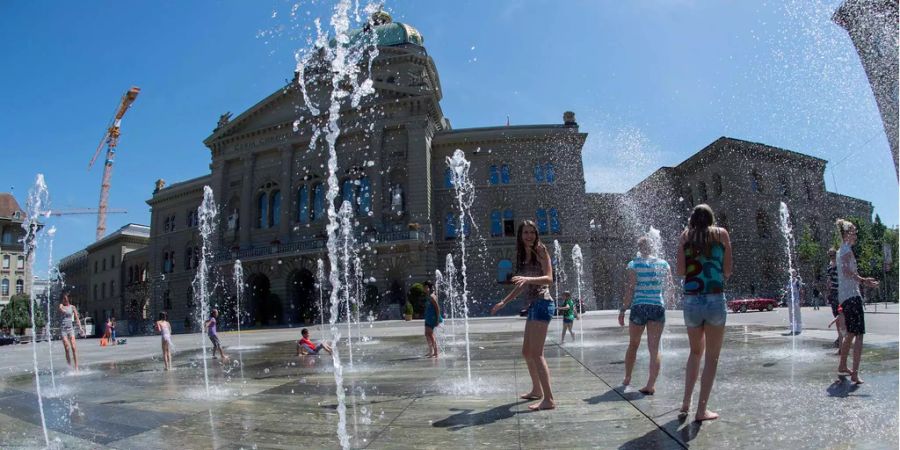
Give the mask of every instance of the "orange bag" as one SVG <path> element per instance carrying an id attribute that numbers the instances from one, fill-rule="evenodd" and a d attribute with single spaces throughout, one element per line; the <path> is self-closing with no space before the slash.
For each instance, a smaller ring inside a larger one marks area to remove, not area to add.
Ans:
<path id="1" fill-rule="evenodd" d="M 100 346 L 103 347 L 107 346 L 107 338 L 103 337 L 100 341 Z"/>

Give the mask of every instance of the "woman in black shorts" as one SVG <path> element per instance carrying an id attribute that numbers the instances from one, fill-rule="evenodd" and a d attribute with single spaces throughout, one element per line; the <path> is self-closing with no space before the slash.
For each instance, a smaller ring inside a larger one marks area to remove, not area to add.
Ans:
<path id="1" fill-rule="evenodd" d="M 838 219 L 836 223 L 842 237 L 842 242 L 837 256 L 838 288 L 838 297 L 843 313 L 847 334 L 841 345 L 840 358 L 838 373 L 851 375 L 851 380 L 856 384 L 862 384 L 863 380 L 859 377 L 859 371 L 865 327 L 863 303 L 859 285 L 870 287 L 878 287 L 878 282 L 873 278 L 866 278 L 859 275 L 857 269 L 857 262 L 851 247 L 857 243 L 857 227 L 852 223 L 843 219 Z M 847 358 L 852 343 L 854 360 L 852 370 L 847 369 Z"/>

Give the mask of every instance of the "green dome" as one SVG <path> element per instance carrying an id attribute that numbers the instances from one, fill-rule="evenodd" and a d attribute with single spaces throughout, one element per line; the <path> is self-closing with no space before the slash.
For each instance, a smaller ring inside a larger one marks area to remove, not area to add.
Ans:
<path id="1" fill-rule="evenodd" d="M 401 22 L 393 22 L 389 14 L 383 11 L 379 11 L 373 14 L 374 31 L 376 32 L 378 46 L 393 46 L 405 44 L 414 44 L 420 46 L 424 46 L 424 39 L 422 35 L 416 28 Z M 363 29 L 356 29 L 348 32 L 349 42 L 354 45 L 357 40 L 362 38 Z M 335 45 L 335 40 L 331 39 L 331 45 Z"/>

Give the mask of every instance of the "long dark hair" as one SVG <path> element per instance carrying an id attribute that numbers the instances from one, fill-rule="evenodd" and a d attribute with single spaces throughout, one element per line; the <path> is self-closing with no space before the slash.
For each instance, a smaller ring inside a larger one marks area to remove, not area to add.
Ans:
<path id="1" fill-rule="evenodd" d="M 700 204 L 694 208 L 690 217 L 687 232 L 687 239 L 685 243 L 685 249 L 690 248 L 696 254 L 703 254 L 708 257 L 711 253 L 712 244 L 720 242 L 718 230 L 715 226 L 715 216 L 713 211 L 709 205 L 705 204 Z"/>
<path id="2" fill-rule="evenodd" d="M 533 254 L 533 258 L 537 259 L 539 249 L 546 249 L 546 248 L 541 241 L 539 232 L 535 222 L 528 220 L 523 220 L 517 228 L 516 239 L 516 259 L 517 263 L 516 268 L 517 272 L 521 270 L 524 265 L 527 254 L 525 245 L 522 239 L 522 235 L 524 227 L 529 226 L 534 229 L 536 238 L 531 248 Z"/>

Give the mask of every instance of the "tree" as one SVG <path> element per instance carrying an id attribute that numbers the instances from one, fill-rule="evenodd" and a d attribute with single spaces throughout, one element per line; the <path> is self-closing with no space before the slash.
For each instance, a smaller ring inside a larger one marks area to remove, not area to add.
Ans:
<path id="1" fill-rule="evenodd" d="M 31 317 L 31 308 L 30 310 L 31 300 L 29 295 L 23 293 L 13 295 L 10 300 L 9 304 L 0 313 L 0 328 L 9 328 L 17 330 L 17 334 L 24 334 L 24 328 L 32 328 Z M 43 327 L 46 323 L 42 309 L 38 308 L 35 312 L 35 324 L 37 328 Z"/>
<path id="2" fill-rule="evenodd" d="M 413 305 L 415 316 L 420 316 L 424 314 L 425 301 L 426 295 L 425 289 L 421 283 L 415 283 L 410 287 L 407 298 L 407 301 Z"/>

